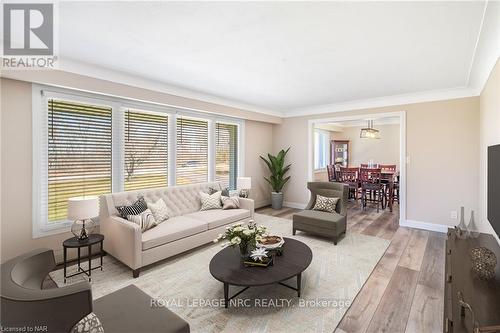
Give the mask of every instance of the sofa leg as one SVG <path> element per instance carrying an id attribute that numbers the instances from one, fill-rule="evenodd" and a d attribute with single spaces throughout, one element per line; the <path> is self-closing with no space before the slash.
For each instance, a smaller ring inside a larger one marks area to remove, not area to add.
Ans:
<path id="1" fill-rule="evenodd" d="M 293 229 L 292 232 L 293 235 L 296 235 L 296 229 Z"/>
<path id="2" fill-rule="evenodd" d="M 140 270 L 141 270 L 139 267 L 138 269 L 134 269 L 133 272 L 133 278 L 138 278 L 140 274 Z"/>
<path id="3" fill-rule="evenodd" d="M 338 241 L 338 237 L 335 237 L 333 240 L 335 246 L 336 246 Z"/>

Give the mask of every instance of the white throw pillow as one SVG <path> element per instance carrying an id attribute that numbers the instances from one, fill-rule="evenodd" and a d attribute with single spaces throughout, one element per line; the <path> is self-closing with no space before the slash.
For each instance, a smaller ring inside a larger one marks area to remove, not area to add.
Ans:
<path id="1" fill-rule="evenodd" d="M 330 197 L 326 197 L 319 195 L 317 195 L 315 204 L 313 208 L 313 210 L 329 212 L 330 213 L 334 213 L 336 208 L 337 203 L 339 200 L 339 198 Z"/>
<path id="2" fill-rule="evenodd" d="M 154 227 L 158 224 L 155 219 L 150 209 L 146 209 L 145 211 L 137 215 L 128 215 L 127 218 L 129 221 L 139 225 L 141 227 L 141 231 L 143 232 Z"/>
<path id="3" fill-rule="evenodd" d="M 148 207 L 151 211 L 157 223 L 157 224 L 161 223 L 165 221 L 169 218 L 168 210 L 166 205 L 163 199 L 159 199 L 156 203 L 148 203 Z"/>
<path id="4" fill-rule="evenodd" d="M 199 192 L 201 201 L 201 207 L 200 211 L 215 209 L 220 209 L 222 208 L 221 201 L 221 191 L 219 191 L 212 194 L 211 195 L 203 192 Z"/>
<path id="5" fill-rule="evenodd" d="M 223 210 L 232 209 L 236 209 L 240 207 L 239 200 L 239 198 L 237 197 L 233 197 L 221 196 L 222 208 Z"/>

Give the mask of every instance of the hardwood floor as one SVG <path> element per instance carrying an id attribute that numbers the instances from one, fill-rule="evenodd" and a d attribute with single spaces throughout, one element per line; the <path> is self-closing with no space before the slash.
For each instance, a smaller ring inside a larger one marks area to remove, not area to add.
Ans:
<path id="1" fill-rule="evenodd" d="M 391 214 L 388 210 L 377 213 L 375 208 L 368 207 L 366 211 L 360 210 L 356 204 L 351 202 L 348 208 L 348 219 L 347 232 L 359 233 L 387 239 L 391 241 L 390 245 L 341 321 L 336 331 L 340 333 L 368 332 L 413 333 L 424 333 L 442 332 L 444 296 L 445 234 L 421 230 L 399 227 L 398 205 Z M 275 216 L 287 219 L 292 219 L 292 215 L 301 210 L 285 207 L 279 211 L 268 207 L 256 209 L 257 213 Z"/>

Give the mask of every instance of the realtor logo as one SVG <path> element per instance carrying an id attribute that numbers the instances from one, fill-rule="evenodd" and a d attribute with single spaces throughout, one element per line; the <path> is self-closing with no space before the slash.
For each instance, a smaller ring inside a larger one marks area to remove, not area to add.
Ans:
<path id="1" fill-rule="evenodd" d="M 58 48 L 57 29 L 57 3 L 3 3 L 2 8 L 3 12 L 2 16 L 3 20 L 3 50 L 0 67 L 2 70 L 39 69 L 51 69 L 56 68 L 58 64 L 57 57 Z"/>
<path id="2" fill-rule="evenodd" d="M 31 4 L 23 3 L 10 3 L 3 5 L 3 20 L 4 24 L 3 29 L 4 33 L 3 40 L 3 50 L 4 55 L 14 56 L 33 55 L 46 56 L 54 54 L 54 15 L 53 4 L 47 3 L 35 3 Z"/>

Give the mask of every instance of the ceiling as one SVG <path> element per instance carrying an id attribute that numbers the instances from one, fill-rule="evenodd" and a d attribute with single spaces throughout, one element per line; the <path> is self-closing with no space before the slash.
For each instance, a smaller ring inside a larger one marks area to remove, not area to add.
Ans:
<path id="1" fill-rule="evenodd" d="M 211 101 L 219 101 L 251 110 L 282 115 L 302 114 L 319 106 L 419 93 L 468 88 L 485 10 L 485 1 L 466 2 L 90 2 L 60 2 L 59 7 L 59 48 L 62 69 L 106 78 L 119 77 L 124 81 L 147 82 L 170 92 Z"/>

